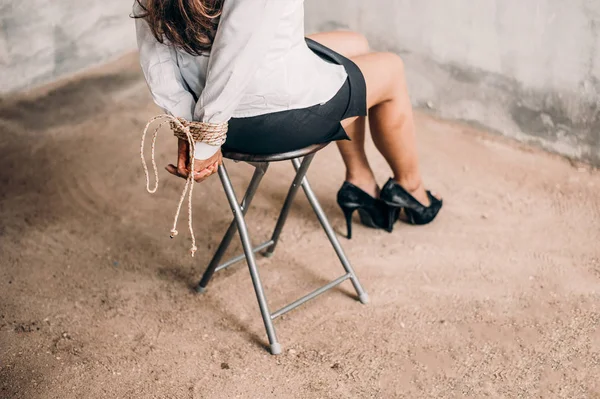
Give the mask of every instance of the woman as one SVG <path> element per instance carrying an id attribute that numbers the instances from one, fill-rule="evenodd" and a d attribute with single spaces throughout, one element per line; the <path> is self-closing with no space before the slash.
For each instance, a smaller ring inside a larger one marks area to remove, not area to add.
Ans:
<path id="1" fill-rule="evenodd" d="M 418 166 L 412 110 L 404 78 L 402 61 L 397 55 L 389 53 L 371 53 L 365 38 L 352 32 L 323 33 L 304 38 L 304 0 L 137 0 L 134 9 L 141 65 L 155 102 L 168 113 L 179 118 L 213 124 L 228 123 L 227 140 L 223 148 L 236 152 L 265 154 L 289 151 L 320 143 L 336 141 L 347 169 L 346 180 L 338 194 L 338 202 L 346 217 L 350 238 L 352 214 L 358 209 L 363 224 L 389 230 L 403 211 L 405 221 L 414 224 L 425 224 L 433 221 L 443 203 L 424 188 Z M 380 191 L 366 156 L 364 146 L 367 110 L 374 143 L 389 164 L 394 174 Z M 214 174 L 222 160 L 221 149 L 199 141 L 195 146 L 194 179 L 199 182 Z M 189 148 L 186 141 L 179 140 L 177 165 L 168 165 L 167 169 L 172 175 L 188 178 Z M 328 57 L 328 47 L 344 56 Z"/>

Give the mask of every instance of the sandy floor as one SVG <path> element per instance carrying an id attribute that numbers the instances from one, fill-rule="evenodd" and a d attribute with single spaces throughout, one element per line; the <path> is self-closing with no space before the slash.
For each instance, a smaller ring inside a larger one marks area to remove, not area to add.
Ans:
<path id="1" fill-rule="evenodd" d="M 422 228 L 398 224 L 392 234 L 357 226 L 353 241 L 341 241 L 372 299 L 368 307 L 356 302 L 348 282 L 276 322 L 284 354 L 273 358 L 265 349 L 266 339 L 247 270 L 242 264 L 218 275 L 204 297 L 191 292 L 230 218 L 218 179 L 213 178 L 197 189 L 195 217 L 200 250 L 195 260 L 187 256 L 188 236 L 168 240 L 171 219 L 182 182 L 163 175 L 161 191 L 153 197 L 145 192 L 138 154 L 140 132 L 146 120 L 156 113 L 132 56 L 90 75 L 24 97 L 0 101 L 0 398 L 315 398 L 518 397 L 571 398 L 600 397 L 600 173 L 535 150 L 528 150 L 465 126 L 438 121 L 421 113 L 417 115 L 424 175 L 429 186 L 444 194 L 446 205 L 437 223 Z M 304 197 L 292 213 L 275 257 L 259 260 L 270 303 L 274 309 L 337 276 L 341 270 Z M 268 236 L 292 175 L 291 164 L 274 164 L 249 216 L 256 241 Z M 342 216 L 334 201 L 343 177 L 343 166 L 333 145 L 317 157 L 309 176 L 336 230 L 343 230 Z M 248 180 L 252 169 L 245 164 L 230 165 L 229 171 L 238 189 Z M 165 133 L 159 144 L 161 165 L 173 160 L 173 140 Z M 372 146 L 368 148 L 381 183 L 388 177 L 389 171 Z"/>

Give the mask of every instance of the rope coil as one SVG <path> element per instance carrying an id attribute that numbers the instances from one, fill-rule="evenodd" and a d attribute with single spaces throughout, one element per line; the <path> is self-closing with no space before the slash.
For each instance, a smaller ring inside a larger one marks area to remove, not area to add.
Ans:
<path id="1" fill-rule="evenodd" d="M 140 156 L 146 179 L 146 189 L 150 194 L 154 194 L 158 189 L 159 181 L 158 170 L 155 158 L 155 150 L 156 142 L 159 130 L 168 121 L 175 136 L 189 143 L 189 155 L 190 161 L 188 177 L 179 200 L 170 237 L 173 238 L 178 235 L 177 224 L 183 203 L 187 193 L 188 197 L 188 226 L 191 236 L 192 245 L 190 251 L 193 258 L 197 250 L 192 221 L 192 197 L 194 185 L 194 164 L 195 142 L 203 142 L 215 146 L 221 146 L 226 140 L 226 135 L 228 127 L 228 123 L 218 124 L 199 122 L 191 122 L 181 118 L 176 118 L 167 114 L 161 114 L 150 119 L 146 125 L 141 138 Z M 150 188 L 150 175 L 144 155 L 144 147 L 147 133 L 151 125 L 157 121 L 161 121 L 154 131 L 152 139 L 151 150 L 151 159 L 154 172 L 155 182 L 154 188 Z"/>
<path id="2" fill-rule="evenodd" d="M 176 137 L 183 140 L 188 140 L 187 132 L 183 129 L 187 128 L 190 134 L 193 138 L 195 142 L 203 142 L 215 146 L 220 146 L 224 144 L 226 140 L 226 134 L 228 130 L 228 123 L 210 123 L 204 122 L 188 121 L 182 118 L 178 118 L 179 124 L 175 123 L 174 121 L 170 121 L 170 125 L 173 132 Z"/>

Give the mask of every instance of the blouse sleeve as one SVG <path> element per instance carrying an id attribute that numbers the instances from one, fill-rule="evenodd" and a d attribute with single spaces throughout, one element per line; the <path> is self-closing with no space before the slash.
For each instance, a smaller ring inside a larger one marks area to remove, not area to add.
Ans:
<path id="1" fill-rule="evenodd" d="M 156 104 L 168 114 L 188 120 L 193 120 L 193 114 L 196 103 L 181 74 L 177 60 L 176 48 L 158 42 L 152 33 L 146 21 L 141 18 L 136 18 L 136 24 L 137 40 L 141 66 L 152 96 Z M 196 141 L 195 150 L 195 159 L 208 159 L 218 151 L 219 147 Z M 134 15 L 138 15 L 141 11 L 136 1 L 134 8 Z"/>
<path id="2" fill-rule="evenodd" d="M 211 51 L 205 87 L 195 107 L 195 120 L 212 123 L 224 123 L 230 119 L 240 102 L 248 86 L 270 49 L 278 27 L 284 13 L 296 0 L 225 0 L 219 27 Z"/>
<path id="3" fill-rule="evenodd" d="M 137 39 L 141 67 L 155 103 L 169 114 L 174 116 L 192 120 L 195 101 L 183 79 L 178 66 L 175 48 L 158 42 L 152 33 L 146 21 L 140 17 L 135 20 L 136 25 Z"/>

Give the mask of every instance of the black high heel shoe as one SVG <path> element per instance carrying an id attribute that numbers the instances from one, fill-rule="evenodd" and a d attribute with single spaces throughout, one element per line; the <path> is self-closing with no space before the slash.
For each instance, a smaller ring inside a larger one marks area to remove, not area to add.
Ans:
<path id="1" fill-rule="evenodd" d="M 394 223 L 397 217 L 396 209 L 390 207 L 382 200 L 375 198 L 356 186 L 348 182 L 344 182 L 337 195 L 337 201 L 345 216 L 348 234 L 348 239 L 352 239 L 352 215 L 357 209 L 362 224 L 368 227 L 383 229 L 388 232 L 392 231 Z"/>
<path id="2" fill-rule="evenodd" d="M 407 218 L 407 222 L 414 225 L 424 225 L 433 221 L 442 207 L 443 201 L 436 198 L 428 191 L 427 192 L 430 201 L 430 205 L 426 207 L 417 200 L 399 184 L 390 178 L 381 191 L 380 198 L 384 201 L 391 207 L 398 209 L 398 216 L 402 208 Z"/>

